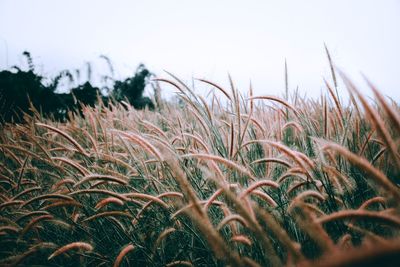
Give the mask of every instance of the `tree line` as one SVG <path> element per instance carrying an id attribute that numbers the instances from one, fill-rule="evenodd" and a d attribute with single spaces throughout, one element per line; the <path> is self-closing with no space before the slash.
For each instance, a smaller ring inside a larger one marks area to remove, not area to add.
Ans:
<path id="1" fill-rule="evenodd" d="M 139 109 L 147 108 L 154 109 L 154 104 L 150 98 L 143 96 L 144 90 L 149 81 L 152 74 L 143 64 L 140 64 L 132 77 L 129 77 L 124 80 L 113 80 L 113 86 L 104 90 L 92 85 L 89 80 L 74 87 L 70 88 L 69 92 L 63 93 L 56 92 L 62 78 L 74 79 L 72 75 L 69 71 L 63 71 L 48 83 L 44 84 L 44 77 L 37 73 L 30 53 L 25 51 L 23 54 L 27 61 L 28 65 L 28 70 L 23 70 L 14 65 L 10 70 L 4 70 L 0 71 L 0 123 L 11 122 L 22 122 L 24 114 L 32 114 L 33 110 L 37 110 L 42 115 L 46 117 L 51 116 L 56 120 L 65 121 L 67 118 L 68 111 L 81 112 L 81 106 L 86 105 L 93 106 L 100 100 L 106 105 L 111 101 L 126 101 L 131 104 L 134 108 Z M 109 64 L 111 71 L 112 67 L 107 57 L 103 56 Z"/>

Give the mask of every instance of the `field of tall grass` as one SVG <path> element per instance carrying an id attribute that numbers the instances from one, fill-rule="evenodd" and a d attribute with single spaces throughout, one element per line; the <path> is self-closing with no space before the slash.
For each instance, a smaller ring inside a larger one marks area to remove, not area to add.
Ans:
<path id="1" fill-rule="evenodd" d="M 179 104 L 165 102 L 154 111 L 134 109 L 126 103 L 82 107 L 83 116 L 71 114 L 68 122 L 60 123 L 41 117 L 39 113 L 25 117 L 25 123 L 4 125 L 0 130 L 0 266 L 28 265 L 33 266 L 337 266 L 396 266 L 400 259 L 400 191 L 398 185 L 400 181 L 400 106 L 382 95 L 368 82 L 376 97 L 372 100 L 366 98 L 345 75 L 339 75 L 351 94 L 348 102 L 337 95 L 337 74 L 332 71 L 332 79 L 326 82 L 326 94 L 317 100 L 288 93 L 283 97 L 253 95 L 252 88 L 242 95 L 231 80 L 231 88 L 223 88 L 211 81 L 199 80 L 199 84 L 213 90 L 207 99 L 195 94 L 191 88 L 174 76 L 169 79 L 158 79 L 159 83 L 177 89 L 180 99 Z"/>

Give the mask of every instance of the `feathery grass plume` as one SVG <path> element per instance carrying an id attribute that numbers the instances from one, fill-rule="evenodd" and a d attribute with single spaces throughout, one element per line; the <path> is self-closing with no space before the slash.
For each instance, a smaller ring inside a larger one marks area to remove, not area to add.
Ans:
<path id="1" fill-rule="evenodd" d="M 183 194 L 176 192 L 165 192 L 167 193 L 163 193 L 157 196 L 156 199 L 158 199 L 162 201 L 161 199 L 164 197 L 178 197 L 179 199 L 183 199 Z M 135 217 L 137 218 L 141 218 L 140 217 L 145 210 L 152 204 L 155 203 L 159 203 L 152 199 L 145 204 L 143 206 L 137 213 Z M 175 204 L 178 202 L 176 201 L 172 202 Z M 174 215 L 173 217 L 175 217 Z"/>
<path id="2" fill-rule="evenodd" d="M 296 108 L 287 102 L 277 97 L 271 96 L 254 96 L 250 98 L 245 99 L 248 100 L 260 100 L 258 99 L 264 100 L 268 100 L 272 101 L 277 102 L 283 105 L 287 108 L 293 111 L 294 114 L 298 117 L 300 113 L 299 112 Z"/>
<path id="3" fill-rule="evenodd" d="M 103 199 L 96 204 L 95 209 L 100 209 L 105 206 L 111 203 L 121 206 L 125 205 L 124 204 L 124 203 L 121 199 L 113 197 L 109 197 L 104 199 Z"/>
<path id="4" fill-rule="evenodd" d="M 115 217 L 115 216 L 126 217 L 130 219 L 133 219 L 133 216 L 130 214 L 126 212 L 122 211 L 104 211 L 106 212 L 97 213 L 94 215 L 88 217 L 82 220 L 82 222 L 87 222 L 95 219 L 102 218 L 110 216 Z"/>
<path id="5" fill-rule="evenodd" d="M 260 190 L 254 190 L 250 193 L 253 195 L 257 196 L 265 201 L 270 205 L 275 208 L 279 206 L 278 205 L 274 199 L 266 193 Z"/>
<path id="6" fill-rule="evenodd" d="M 213 82 L 203 79 L 196 79 L 198 80 L 205 83 L 210 85 L 214 87 L 224 94 L 228 99 L 230 101 L 232 101 L 232 99 L 228 92 L 225 90 L 220 86 Z"/>
<path id="7" fill-rule="evenodd" d="M 42 210 L 46 210 L 57 207 L 66 207 L 83 208 L 83 205 L 80 203 L 76 201 L 72 201 L 62 200 L 60 201 L 56 201 L 52 203 L 45 206 L 41 207 Z"/>
<path id="8" fill-rule="evenodd" d="M 48 257 L 48 260 L 52 260 L 51 259 L 67 252 L 72 249 L 76 249 L 88 251 L 92 251 L 93 249 L 92 245 L 88 243 L 84 242 L 74 242 L 69 244 L 68 244 L 58 249 L 54 252 Z"/>
<path id="9" fill-rule="evenodd" d="M 69 178 L 64 178 L 66 179 L 63 179 L 59 181 L 52 186 L 52 189 L 55 190 L 59 189 L 62 186 L 68 184 L 72 185 L 76 183 L 75 182 L 73 179 Z"/>
<path id="10" fill-rule="evenodd" d="M 335 246 L 333 241 L 331 238 L 319 222 L 318 222 L 314 213 L 314 209 L 310 209 L 308 204 L 300 201 L 295 208 L 290 211 L 295 217 L 295 219 L 301 229 L 303 229 L 316 243 L 323 253 L 330 253 L 335 250 Z"/>
<path id="11" fill-rule="evenodd" d="M 12 226 L 0 226 L 0 232 L 10 232 L 17 233 L 21 230 L 19 228 Z"/>
<path id="12" fill-rule="evenodd" d="M 260 216 L 264 223 L 268 224 L 267 225 L 271 230 L 277 237 L 279 240 L 291 254 L 292 258 L 293 257 L 294 262 L 301 261 L 305 258 L 301 252 L 301 245 L 298 243 L 292 240 L 291 239 L 286 231 L 277 221 L 274 217 L 274 216 L 267 212 L 263 209 L 257 206 L 254 207 L 254 208 L 257 215 Z"/>
<path id="13" fill-rule="evenodd" d="M 135 246 L 132 244 L 128 244 L 122 249 L 116 258 L 114 262 L 113 267 L 119 267 L 121 264 L 124 258 L 127 254 L 135 249 Z"/>
<path id="14" fill-rule="evenodd" d="M 293 167 L 290 163 L 282 159 L 276 158 L 263 158 L 256 160 L 250 163 L 253 164 L 264 163 L 268 163 L 272 162 L 273 163 L 277 163 L 289 168 Z"/>
<path id="15" fill-rule="evenodd" d="M 296 206 L 301 205 L 305 198 L 310 197 L 314 198 L 322 202 L 325 200 L 325 197 L 319 192 L 312 190 L 306 190 L 297 195 L 291 202 L 288 207 L 288 211 L 291 212 Z"/>
<path id="16" fill-rule="evenodd" d="M 206 202 L 204 206 L 204 210 L 207 211 L 209 206 L 216 200 L 219 195 L 221 195 L 222 192 L 223 194 L 223 189 L 219 189 L 213 193 Z"/>
<path id="17" fill-rule="evenodd" d="M 116 163 L 114 164 L 120 165 L 127 169 L 131 171 L 131 173 L 137 173 L 137 171 L 134 167 L 127 163 L 122 160 L 121 159 L 114 156 L 99 152 L 99 159 L 106 161 Z"/>
<path id="18" fill-rule="evenodd" d="M 123 201 L 127 201 L 130 199 L 122 194 L 104 189 L 82 189 L 80 190 L 75 190 L 68 194 L 72 196 L 82 194 L 90 194 L 88 195 L 95 194 L 102 194 L 107 195 L 118 198 L 119 199 Z"/>
<path id="19" fill-rule="evenodd" d="M 52 126 L 41 123 L 37 123 L 34 125 L 40 126 L 47 129 L 55 132 L 59 134 L 69 141 L 81 154 L 88 158 L 89 156 L 89 154 L 83 149 L 79 143 L 68 134 L 67 133 Z"/>
<path id="20" fill-rule="evenodd" d="M 251 192 L 260 187 L 265 186 L 271 187 L 277 189 L 275 188 L 279 188 L 279 184 L 271 180 L 260 180 L 253 183 L 244 191 L 243 191 L 239 197 L 239 198 L 243 198 L 247 196 L 245 195 L 251 194 Z"/>
<path id="21" fill-rule="evenodd" d="M 390 126 L 395 128 L 396 129 L 398 134 L 400 134 L 400 119 L 399 114 L 398 114 L 394 111 L 392 107 L 391 108 L 385 99 L 385 98 L 379 91 L 372 83 L 372 82 L 367 79 L 366 76 L 362 75 L 366 81 L 368 85 L 372 90 L 376 98 L 386 113 L 388 117 L 391 122 Z"/>
<path id="22" fill-rule="evenodd" d="M 306 175 L 311 179 L 311 175 L 308 171 L 304 163 L 306 163 L 310 166 L 311 163 L 309 162 L 307 157 L 302 157 L 302 153 L 297 152 L 292 150 L 286 146 L 280 143 L 271 141 L 269 140 L 252 140 L 247 142 L 244 146 L 247 145 L 254 143 L 265 143 L 269 145 L 278 149 L 279 150 L 288 157 L 298 164 L 299 167 L 304 170 Z"/>
<path id="23" fill-rule="evenodd" d="M 380 205 L 385 205 L 387 200 L 383 197 L 379 196 L 375 197 L 374 197 L 367 200 L 358 208 L 361 209 L 365 209 L 371 205 L 377 203 L 382 204 Z"/>
<path id="24" fill-rule="evenodd" d="M 234 148 L 235 132 L 233 122 L 231 122 L 230 125 L 230 134 L 229 151 L 229 158 L 232 159 L 234 152 L 233 154 Z"/>
<path id="25" fill-rule="evenodd" d="M 331 166 L 323 166 L 323 170 L 327 173 L 329 178 L 334 185 L 335 183 L 336 188 L 340 194 L 346 192 L 344 191 L 349 192 L 353 191 L 356 187 L 355 181 L 349 178 L 348 176 L 344 175 L 338 171 L 335 167 Z"/>
<path id="26" fill-rule="evenodd" d="M 349 249 L 343 251 L 338 250 L 332 253 L 326 254 L 322 257 L 315 261 L 305 262 L 299 266 L 304 267 L 309 267 L 313 266 L 318 267 L 330 267 L 353 266 L 362 266 L 366 267 L 381 266 L 395 266 L 396 262 L 399 262 L 400 258 L 400 240 L 395 240 L 389 243 L 385 243 L 381 242 L 375 245 L 365 244 L 359 247 L 353 247 Z M 392 262 L 394 265 L 391 265 Z"/>
<path id="27" fill-rule="evenodd" d="M 396 166 L 397 170 L 397 175 L 400 171 L 400 160 L 396 145 L 393 139 L 392 139 L 381 118 L 376 110 L 372 108 L 365 98 L 353 84 L 350 80 L 345 74 L 341 73 L 343 79 L 350 90 L 355 93 L 362 104 L 368 116 L 373 124 L 375 129 L 379 134 L 387 146 L 389 151 Z"/>
<path id="28" fill-rule="evenodd" d="M 244 244 L 248 246 L 251 246 L 252 244 L 252 242 L 247 236 L 243 235 L 237 235 L 233 236 L 230 240 L 230 242 L 236 242 Z"/>
<path id="29" fill-rule="evenodd" d="M 98 151 L 99 151 L 98 147 L 97 142 L 88 131 L 84 129 L 80 129 L 81 132 L 82 130 L 82 132 L 88 139 L 92 145 L 93 148 L 95 153 L 97 156 L 98 158 Z"/>
<path id="30" fill-rule="evenodd" d="M 41 215 L 51 215 L 46 211 L 30 211 L 32 212 L 25 213 L 15 220 L 16 223 L 19 223 L 32 216 Z"/>
<path id="31" fill-rule="evenodd" d="M 234 156 L 235 158 L 236 156 L 236 155 L 240 150 L 244 139 L 248 130 L 250 123 L 250 122 L 252 119 L 252 117 L 254 109 L 254 104 L 253 100 L 250 100 L 250 108 L 249 115 L 245 114 L 240 114 L 240 117 L 247 118 L 246 122 L 243 129 L 242 133 L 239 132 L 238 148 Z M 253 91 L 251 83 L 250 84 L 250 88 L 249 90 L 250 98 L 253 97 Z M 245 104 L 245 101 L 242 102 Z M 242 115 L 246 115 L 245 117 Z"/>
<path id="32" fill-rule="evenodd" d="M 326 86 L 328 89 L 328 91 L 331 96 L 332 97 L 336 107 L 335 114 L 337 114 L 338 120 L 337 120 L 339 124 L 341 129 L 343 129 L 344 125 L 343 126 L 344 121 L 344 117 L 341 105 L 338 98 L 335 94 L 330 86 L 326 80 L 324 78 L 324 82 Z"/>
<path id="33" fill-rule="evenodd" d="M 74 184 L 73 187 L 76 188 L 82 184 L 86 183 L 90 181 L 97 180 L 109 182 L 112 182 L 124 185 L 127 185 L 128 183 L 127 179 L 123 179 L 109 175 L 95 174 L 90 174 L 92 175 L 87 175 L 85 176 L 79 181 Z"/>
<path id="34" fill-rule="evenodd" d="M 262 123 L 255 118 L 245 114 L 243 114 L 242 117 L 245 118 L 249 118 L 252 123 L 256 126 L 263 135 L 264 138 L 265 136 L 265 130 L 263 126 L 262 127 Z"/>
<path id="35" fill-rule="evenodd" d="M 127 193 L 122 195 L 129 198 L 136 198 L 149 200 L 151 201 L 159 204 L 166 209 L 170 208 L 169 207 L 164 201 L 157 197 L 151 195 L 140 193 Z"/>
<path id="36" fill-rule="evenodd" d="M 161 243 L 167 236 L 176 231 L 176 229 L 172 227 L 165 229 L 158 237 L 155 242 L 153 248 L 152 254 L 154 255 L 157 249 Z"/>
<path id="37" fill-rule="evenodd" d="M 143 120 L 139 122 L 149 129 L 150 129 L 154 131 L 159 134 L 167 140 L 168 138 L 166 134 L 158 127 L 152 123 L 146 120 Z"/>
<path id="38" fill-rule="evenodd" d="M 339 247 L 342 249 L 346 250 L 347 249 L 351 248 L 352 246 L 351 241 L 352 243 L 352 236 L 350 234 L 346 234 L 338 240 L 337 245 Z"/>
<path id="39" fill-rule="evenodd" d="M 213 116 L 207 103 L 205 99 L 200 95 L 198 95 L 198 97 L 200 100 L 202 104 L 202 106 L 203 106 L 209 121 L 210 121 L 212 125 L 213 123 Z"/>
<path id="40" fill-rule="evenodd" d="M 170 218 L 172 219 L 183 213 L 187 213 L 189 210 L 195 206 L 193 203 L 191 203 L 184 206 L 171 215 Z M 215 200 L 209 203 L 209 206 L 214 205 L 220 207 L 224 206 L 226 204 L 220 201 Z M 206 204 L 210 201 L 200 201 L 199 202 L 200 205 L 205 204 Z M 206 211 L 206 209 L 203 210 Z"/>
<path id="41" fill-rule="evenodd" d="M 71 197 L 66 195 L 58 194 L 44 194 L 46 195 L 42 195 L 35 197 L 32 198 L 27 201 L 26 201 L 19 207 L 22 208 L 30 204 L 31 204 L 36 201 L 44 199 L 57 199 L 73 201 L 74 199 Z"/>
<path id="42" fill-rule="evenodd" d="M 179 261 L 174 261 L 167 264 L 166 263 L 166 267 L 181 266 L 193 267 L 194 266 L 191 262 L 187 261 L 177 260 Z"/>
<path id="43" fill-rule="evenodd" d="M 26 189 L 15 195 L 11 198 L 11 200 L 15 200 L 30 193 L 35 191 L 39 191 L 42 190 L 42 187 L 38 186 L 33 186 L 35 187 L 31 187 Z"/>
<path id="44" fill-rule="evenodd" d="M 337 212 L 318 218 L 317 221 L 318 223 L 323 224 L 333 221 L 337 220 L 348 219 L 361 219 L 365 220 L 368 219 L 374 221 L 386 223 L 395 227 L 398 228 L 400 227 L 400 220 L 398 217 L 378 212 L 376 212 L 364 210 L 358 209 L 360 210 L 344 210 Z"/>
<path id="45" fill-rule="evenodd" d="M 27 225 L 26 223 L 25 227 L 20 231 L 19 236 L 20 241 L 26 233 L 33 227 L 40 222 L 44 221 L 51 220 L 54 218 L 52 215 L 43 215 L 33 218 Z"/>
<path id="46" fill-rule="evenodd" d="M 183 158 L 187 157 L 191 157 L 201 159 L 211 160 L 222 164 L 243 174 L 247 176 L 252 180 L 256 179 L 250 171 L 232 161 L 219 156 L 208 154 L 186 154 L 181 156 Z"/>
<path id="47" fill-rule="evenodd" d="M 326 96 L 322 98 L 323 106 L 323 110 L 324 126 L 324 134 L 325 138 L 329 139 L 329 134 L 328 130 L 329 126 L 328 113 L 328 106 L 326 98 Z"/>
<path id="48" fill-rule="evenodd" d="M 189 133 L 182 133 L 183 136 L 187 136 L 192 138 L 202 146 L 207 154 L 211 153 L 210 152 L 209 149 L 206 144 L 207 143 L 202 142 L 204 141 L 199 138 L 199 137 Z"/>
<path id="49" fill-rule="evenodd" d="M 240 223 L 244 226 L 247 226 L 247 223 L 243 217 L 237 214 L 232 214 L 228 216 L 226 216 L 217 226 L 216 228 L 218 232 L 219 231 L 227 224 L 233 221 L 236 221 Z"/>
<path id="50" fill-rule="evenodd" d="M 68 158 L 64 157 L 52 157 L 52 160 L 59 161 L 63 163 L 65 163 L 79 171 L 83 176 L 89 175 L 90 173 L 90 171 L 77 162 Z"/>
<path id="51" fill-rule="evenodd" d="M 400 193 L 397 187 L 386 177 L 384 173 L 378 169 L 372 166 L 366 159 L 359 156 L 351 152 L 345 148 L 337 144 L 330 142 L 322 141 L 322 150 L 332 150 L 339 153 L 352 163 L 362 170 L 371 175 L 377 185 L 383 189 L 398 201 L 400 201 Z"/>
<path id="52" fill-rule="evenodd" d="M 326 44 L 324 43 L 325 52 L 326 52 L 328 60 L 330 67 L 332 78 L 336 92 L 336 96 L 338 97 L 339 95 L 337 90 L 338 86 L 335 70 L 333 62 L 330 54 Z M 340 102 L 339 105 L 340 107 Z"/>
<path id="53" fill-rule="evenodd" d="M 237 253 L 230 251 L 219 234 L 213 227 L 207 215 L 203 210 L 200 205 L 199 200 L 190 184 L 186 176 L 178 164 L 178 161 L 171 156 L 166 159 L 168 164 L 172 170 L 175 178 L 179 184 L 182 191 L 186 198 L 192 202 L 195 211 L 188 214 L 192 216 L 193 221 L 199 229 L 205 236 L 216 257 L 220 259 L 228 262 L 234 266 L 241 266 L 242 264 L 240 259 Z"/>
<path id="54" fill-rule="evenodd" d="M 163 161 L 163 158 L 157 148 L 156 148 L 146 140 L 140 136 L 136 134 L 132 133 L 128 133 L 117 130 L 113 130 L 113 131 L 121 136 L 125 137 L 129 140 L 139 145 L 146 151 L 150 154 L 155 156 L 159 161 Z"/>
<path id="55" fill-rule="evenodd" d="M 346 106 L 335 92 L 338 81 L 324 81 L 327 91 L 324 101 L 305 98 L 295 91 L 291 98 L 288 94 L 282 99 L 299 113 L 276 100 L 256 101 L 250 84 L 250 92 L 244 97 L 230 80 L 231 92 L 212 87 L 206 98 L 198 96 L 178 78 L 173 83 L 178 87 L 181 103 L 165 102 L 162 112 L 136 111 L 127 103 L 111 103 L 82 108 L 84 114 L 71 115 L 68 122 L 55 122 L 53 118 L 44 119 L 37 113 L 22 126 L 8 125 L 0 129 L 0 243 L 3 259 L 0 264 L 45 265 L 42 255 L 48 255 L 59 247 L 40 245 L 43 241 L 64 244 L 78 240 L 92 245 L 96 250 L 89 253 L 71 249 L 66 257 L 56 258 L 58 265 L 67 262 L 77 265 L 112 265 L 126 244 L 134 244 L 135 250 L 129 259 L 140 265 L 163 265 L 167 263 L 210 266 L 219 265 L 242 266 L 296 266 L 316 264 L 317 257 L 324 258 L 344 249 L 376 247 L 397 242 L 399 224 L 398 201 L 400 197 L 399 188 L 388 179 L 395 177 L 396 166 L 387 143 L 381 135 L 356 93 L 350 90 L 350 100 Z M 370 108 L 382 122 L 398 153 L 398 104 L 388 98 L 375 94 L 376 106 L 368 102 Z M 59 129 L 70 136 L 90 157 L 85 157 L 76 145 L 58 132 L 36 125 L 37 122 Z M 328 142 L 313 142 L 317 136 L 335 141 L 344 151 L 325 146 Z M 37 217 L 52 216 L 34 223 L 25 235 L 19 236 L 23 229 Z M 337 212 L 351 212 L 371 212 L 373 216 L 349 214 L 337 216 Z M 136 142 L 118 133 L 133 134 Z M 265 180 L 274 185 L 260 188 Z M 340 262 L 341 258 L 334 258 L 329 263 Z M 47 197 L 52 194 L 71 198 Z M 163 157 L 160 161 L 155 150 Z"/>
<path id="56" fill-rule="evenodd" d="M 288 195 L 292 192 L 301 187 L 309 184 L 309 182 L 307 181 L 301 181 L 288 188 L 286 192 Z"/>
<path id="57" fill-rule="evenodd" d="M 226 187 L 225 188 L 222 184 L 218 184 L 224 191 L 225 196 L 231 201 L 235 204 L 235 207 L 239 215 L 241 215 L 247 222 L 249 229 L 253 231 L 260 240 L 266 251 L 268 251 L 268 257 L 264 256 L 265 260 L 273 266 L 282 266 L 282 262 L 278 255 L 276 254 L 275 250 L 272 245 L 271 240 L 268 236 L 266 236 L 262 228 L 254 216 L 253 210 L 250 211 L 247 206 L 240 201 L 235 194 Z"/>
<path id="58" fill-rule="evenodd" d="M 13 206 L 19 206 L 23 203 L 25 202 L 21 200 L 12 200 L 14 201 L 9 201 L 1 203 L 0 206 L 0 210 L 1 210 L 8 207 Z"/>
<path id="59" fill-rule="evenodd" d="M 290 127 L 292 127 L 299 133 L 303 132 L 303 128 L 298 122 L 294 121 L 289 121 L 285 123 L 282 127 L 282 131 Z"/>
<path id="60" fill-rule="evenodd" d="M 20 170 L 17 181 L 16 189 L 18 192 L 20 185 L 21 181 L 24 174 L 25 169 L 29 159 L 29 156 L 26 156 L 24 161 L 20 169 Z"/>

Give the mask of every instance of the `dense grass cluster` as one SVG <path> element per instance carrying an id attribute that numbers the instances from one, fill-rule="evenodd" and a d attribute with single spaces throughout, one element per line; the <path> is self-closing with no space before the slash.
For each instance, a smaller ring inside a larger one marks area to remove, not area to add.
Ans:
<path id="1" fill-rule="evenodd" d="M 83 108 L 83 116 L 72 116 L 68 122 L 61 123 L 36 116 L 26 117 L 26 124 L 3 126 L 0 135 L 0 265 L 103 266 L 339 266 L 383 266 L 400 260 L 400 228 L 399 154 L 400 128 L 399 105 L 384 98 L 372 85 L 375 101 L 367 101 L 346 77 L 342 77 L 350 92 L 350 101 L 346 103 L 335 94 L 337 83 L 334 75 L 333 83 L 326 82 L 327 94 L 319 100 L 304 99 L 295 94 L 281 98 L 270 96 L 253 96 L 251 88 L 246 96 L 241 95 L 232 83 L 230 91 L 204 79 L 197 82 L 214 90 L 207 100 L 197 95 L 179 79 L 158 80 L 179 90 L 181 105 L 166 103 L 157 111 L 127 109 L 119 104 L 88 106 Z"/>

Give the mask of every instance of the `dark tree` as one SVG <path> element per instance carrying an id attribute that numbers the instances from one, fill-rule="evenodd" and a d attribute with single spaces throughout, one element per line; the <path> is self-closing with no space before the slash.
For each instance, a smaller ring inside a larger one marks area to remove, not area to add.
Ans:
<path id="1" fill-rule="evenodd" d="M 142 109 L 146 107 L 150 109 L 154 109 L 154 105 L 150 98 L 146 97 L 143 97 L 143 93 L 151 75 L 150 71 L 146 69 L 144 65 L 140 64 L 137 69 L 134 76 L 126 79 L 123 81 L 116 81 L 114 87 L 112 94 L 116 101 L 128 100 L 136 109 Z"/>
<path id="2" fill-rule="evenodd" d="M 65 121 L 68 110 L 82 113 L 81 105 L 95 106 L 99 97 L 102 98 L 103 103 L 107 104 L 109 100 L 108 97 L 102 95 L 100 89 L 91 85 L 90 81 L 71 89 L 69 93 L 55 93 L 61 79 L 68 78 L 71 83 L 75 81 L 72 74 L 66 70 L 59 73 L 48 86 L 44 85 L 42 81 L 43 77 L 35 73 L 34 64 L 28 51 L 22 54 L 26 57 L 29 70 L 25 71 L 13 66 L 13 71 L 4 70 L 0 72 L 0 123 L 9 122 L 21 122 L 23 118 L 24 113 L 32 114 L 31 108 L 32 106 L 44 116 L 52 115 L 55 119 Z M 137 109 L 142 109 L 146 107 L 150 109 L 154 109 L 154 105 L 150 98 L 142 96 L 151 74 L 142 63 L 137 69 L 134 76 L 121 81 L 115 81 L 114 87 L 111 91 L 111 95 L 117 101 L 127 100 Z"/>

